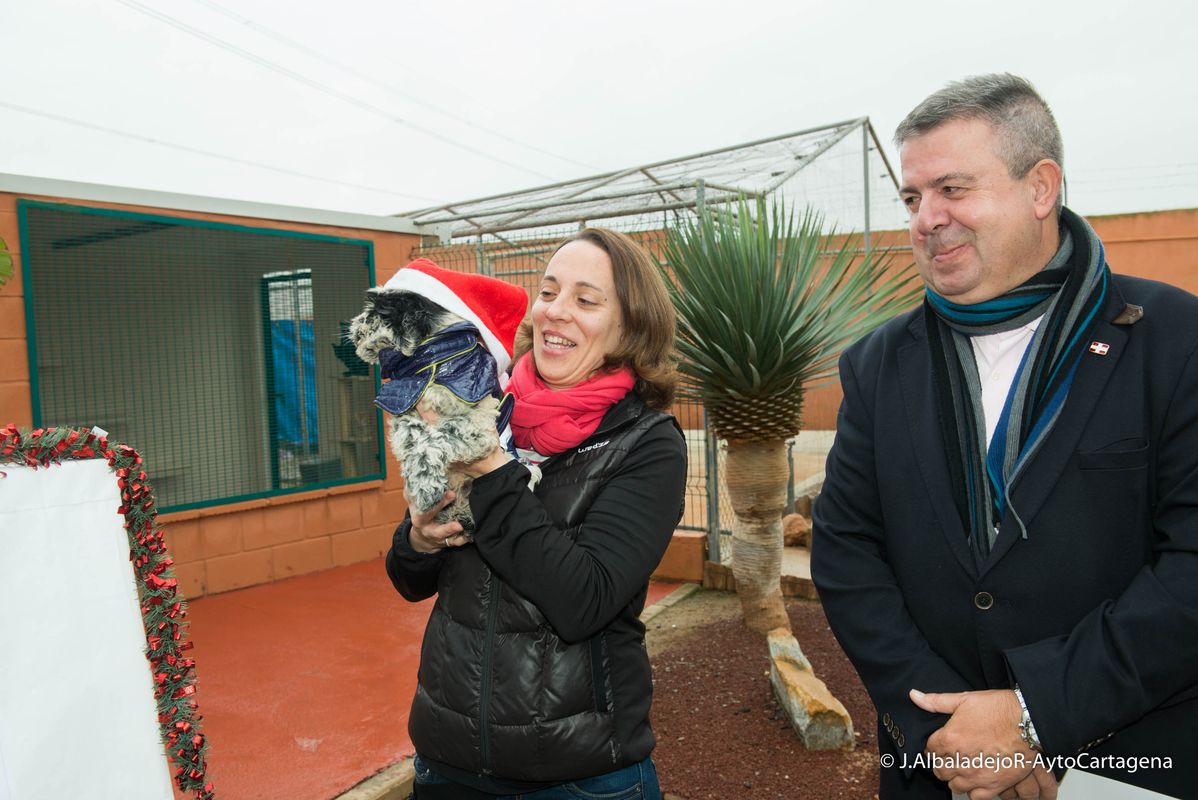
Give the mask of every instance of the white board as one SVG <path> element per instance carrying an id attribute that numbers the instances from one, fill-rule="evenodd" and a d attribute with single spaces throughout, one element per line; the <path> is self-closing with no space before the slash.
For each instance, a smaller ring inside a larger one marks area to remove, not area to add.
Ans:
<path id="1" fill-rule="evenodd" d="M 161 742 L 140 610 L 116 481 L 105 460 L 95 459 L 37 469 L 3 466 L 0 481 L 0 800 L 91 797 L 131 800 L 172 800 L 170 772 Z"/>
<path id="2" fill-rule="evenodd" d="M 1166 796 L 1152 791 L 1109 779 L 1079 770 L 1069 770 L 1062 780 L 1058 800 L 1171 800 Z"/>
<path id="3" fill-rule="evenodd" d="M 1060 784 L 1058 800 L 1172 800 L 1167 796 L 1148 790 L 1075 769 L 1067 771 Z M 953 800 L 969 800 L 965 795 L 953 793 Z"/>

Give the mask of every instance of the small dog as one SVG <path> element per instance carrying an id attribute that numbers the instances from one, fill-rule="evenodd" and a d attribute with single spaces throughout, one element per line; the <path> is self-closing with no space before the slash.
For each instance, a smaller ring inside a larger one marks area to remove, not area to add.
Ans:
<path id="1" fill-rule="evenodd" d="M 450 272 L 423 258 L 400 270 L 384 287 L 367 290 L 364 310 L 349 322 L 348 337 L 362 361 L 381 364 L 387 382 L 374 402 L 389 413 L 389 444 L 398 461 L 413 505 L 422 512 L 438 506 L 447 490 L 455 492 L 455 500 L 436 516 L 438 523 L 458 519 L 469 539 L 474 526 L 468 500 L 471 479 L 453 465 L 476 461 L 507 442 L 506 427 L 514 398 L 502 393 L 515 333 L 528 301 L 523 289 L 489 277 Z"/>

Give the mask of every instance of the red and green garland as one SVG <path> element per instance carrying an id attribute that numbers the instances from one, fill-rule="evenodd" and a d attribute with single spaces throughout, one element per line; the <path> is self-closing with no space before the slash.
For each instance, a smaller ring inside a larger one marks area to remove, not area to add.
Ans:
<path id="1" fill-rule="evenodd" d="M 194 645 L 185 639 L 183 621 L 187 607 L 178 589 L 161 530 L 157 524 L 153 493 L 139 453 L 125 444 L 110 444 L 100 432 L 63 428 L 36 429 L 23 435 L 11 424 L 0 430 L 0 465 L 13 464 L 37 468 L 72 460 L 105 458 L 116 476 L 123 503 L 116 512 L 124 515 L 147 642 L 146 656 L 150 663 L 161 732 L 169 756 L 176 766 L 174 778 L 181 791 L 193 793 L 198 800 L 215 800 L 212 784 L 205 782 L 207 742 L 199 727 L 201 717 L 194 696 L 195 691 L 194 660 L 182 655 Z"/>

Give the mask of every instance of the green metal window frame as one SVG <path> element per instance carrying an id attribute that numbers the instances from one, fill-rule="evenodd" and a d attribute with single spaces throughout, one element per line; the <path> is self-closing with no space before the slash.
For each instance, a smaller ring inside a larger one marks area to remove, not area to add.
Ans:
<path id="1" fill-rule="evenodd" d="M 374 242 L 370 240 L 274 228 L 245 225 L 68 203 L 63 203 L 17 198 L 17 212 L 21 257 L 30 388 L 33 423 L 35 428 L 44 426 L 41 380 L 38 358 L 39 353 L 33 272 L 34 268 L 28 215 L 31 210 L 44 209 L 63 213 L 114 218 L 144 222 L 151 231 L 157 226 L 170 227 L 186 227 L 237 232 L 253 235 L 307 240 L 364 247 L 366 252 L 367 288 L 376 283 Z M 375 426 L 378 442 L 376 457 L 379 469 L 361 475 L 292 487 L 267 490 L 213 498 L 161 507 L 159 513 L 165 513 L 211 507 L 277 496 L 294 494 L 384 479 L 386 474 L 386 437 L 381 413 L 375 410 Z M 382 385 L 378 370 L 372 367 L 371 371 L 376 395 Z M 147 453 L 149 481 L 153 482 L 153 453 Z M 268 392 L 267 407 L 263 412 L 270 421 L 269 405 L 274 401 Z M 278 485 L 277 477 L 272 474 L 272 485 Z M 272 473 L 277 472 L 277 463 L 271 465 Z M 271 441 L 272 449 L 278 445 Z"/>
<path id="2" fill-rule="evenodd" d="M 260 301 L 265 369 L 265 379 L 269 448 L 272 491 L 280 491 L 282 479 L 279 467 L 280 451 L 278 436 L 278 415 L 271 413 L 271 407 L 277 395 L 276 377 L 276 368 L 273 355 L 272 329 L 271 325 L 274 319 L 271 315 L 269 293 L 272 284 L 293 282 L 296 276 L 292 275 L 266 275 L 259 278 L 261 293 Z M 306 408 L 300 408 L 301 415 L 306 413 Z M 310 272 L 306 272 L 310 281 Z"/>

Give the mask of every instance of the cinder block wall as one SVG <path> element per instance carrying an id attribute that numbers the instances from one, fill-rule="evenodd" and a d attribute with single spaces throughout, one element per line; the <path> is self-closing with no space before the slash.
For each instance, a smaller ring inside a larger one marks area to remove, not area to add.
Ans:
<path id="1" fill-rule="evenodd" d="M 377 558 L 389 547 L 393 530 L 403 516 L 406 506 L 397 469 L 391 468 L 386 480 L 224 506 L 166 514 L 161 519 L 182 588 L 188 598 L 225 591 Z"/>

